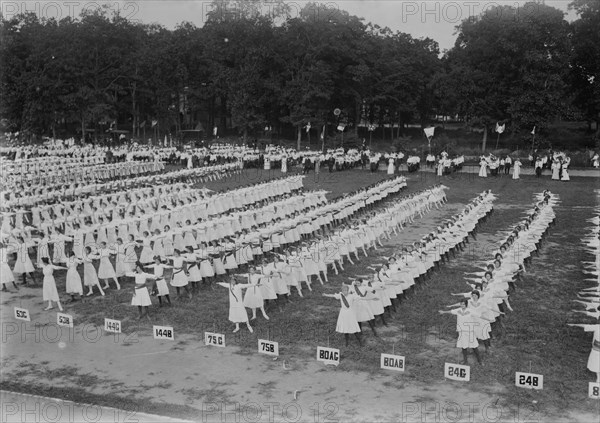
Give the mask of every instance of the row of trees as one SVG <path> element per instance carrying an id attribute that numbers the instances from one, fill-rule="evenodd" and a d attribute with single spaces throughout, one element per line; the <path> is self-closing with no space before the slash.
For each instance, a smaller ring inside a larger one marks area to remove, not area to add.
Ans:
<path id="1" fill-rule="evenodd" d="M 464 21 L 458 28 L 457 45 L 441 57 L 436 42 L 383 28 L 322 4 L 308 3 L 296 18 L 290 18 L 286 4 L 278 0 L 272 3 L 268 14 L 261 13 L 259 2 L 215 2 L 203 28 L 185 22 L 172 31 L 155 24 L 134 23 L 107 11 L 88 11 L 78 19 L 42 20 L 30 13 L 0 21 L 1 115 L 9 130 L 60 136 L 77 125 L 82 136 L 112 122 L 137 134 L 153 125 L 171 131 L 196 128 L 199 121 L 209 132 L 213 126 L 235 129 L 245 137 L 269 127 L 282 132 L 293 130 L 299 139 L 309 123 L 314 137 L 330 124 L 333 131 L 340 123 L 358 134 L 359 128 L 369 123 L 389 128 L 389 138 L 398 137 L 402 126 L 409 122 L 426 124 L 432 115 L 458 115 L 470 124 L 484 127 L 484 140 L 495 121 L 507 122 L 513 130 L 534 127 L 543 128 L 556 118 L 570 119 L 583 118 L 597 122 L 600 118 L 598 79 L 600 56 L 600 3 L 593 0 L 578 0 L 572 3 L 580 18 L 570 25 L 559 10 L 543 4 L 529 3 L 521 11 L 508 7 L 491 8 L 481 17 Z"/>

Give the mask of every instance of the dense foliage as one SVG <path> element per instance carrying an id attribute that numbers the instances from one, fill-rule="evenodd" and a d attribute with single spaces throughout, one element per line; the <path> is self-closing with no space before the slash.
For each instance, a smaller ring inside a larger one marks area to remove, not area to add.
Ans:
<path id="1" fill-rule="evenodd" d="M 360 18 L 322 4 L 308 3 L 297 17 L 292 19 L 285 3 L 276 1 L 267 14 L 261 12 L 256 2 L 215 2 L 203 28 L 184 22 L 172 31 L 155 24 L 136 23 L 106 11 L 87 11 L 77 19 L 47 20 L 30 13 L 0 21 L 1 116 L 6 129 L 31 134 L 57 135 L 103 133 L 111 127 L 132 131 L 136 136 L 194 129 L 233 131 L 244 135 L 261 133 L 266 130 L 302 137 L 309 123 L 313 138 L 324 132 L 334 133 L 339 124 L 364 137 L 369 124 L 390 128 L 389 138 L 400 137 L 400 128 L 407 123 L 427 124 L 434 115 L 459 116 L 464 122 L 484 128 L 484 139 L 497 121 L 506 122 L 511 131 L 543 129 L 555 118 L 600 120 L 599 68 L 600 58 L 600 10 L 595 0 L 577 0 L 571 4 L 580 17 L 569 25 L 562 12 L 545 4 L 529 3 L 518 10 L 504 5 L 487 9 L 482 16 L 461 22 L 455 46 L 441 57 L 437 43 L 363 22 Z"/>

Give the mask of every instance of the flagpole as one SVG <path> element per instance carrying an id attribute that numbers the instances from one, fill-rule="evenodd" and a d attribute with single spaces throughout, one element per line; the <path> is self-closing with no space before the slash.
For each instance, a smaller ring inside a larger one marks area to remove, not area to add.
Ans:
<path id="1" fill-rule="evenodd" d="M 499 140 L 500 136 L 500 132 L 498 132 L 496 145 L 495 149 L 497 150 L 498 148 Z"/>

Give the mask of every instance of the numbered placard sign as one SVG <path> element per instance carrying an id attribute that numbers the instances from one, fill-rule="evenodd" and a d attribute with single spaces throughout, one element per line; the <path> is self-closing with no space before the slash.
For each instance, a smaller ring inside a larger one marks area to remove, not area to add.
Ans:
<path id="1" fill-rule="evenodd" d="M 381 354 L 380 365 L 381 369 L 398 371 L 403 373 L 405 369 L 405 358 L 404 356 L 385 354 Z"/>
<path id="2" fill-rule="evenodd" d="M 225 336 L 226 335 L 217 333 L 205 332 L 205 344 L 206 346 L 210 346 L 225 347 Z"/>
<path id="3" fill-rule="evenodd" d="M 153 333 L 154 339 L 159 339 L 174 340 L 174 332 L 173 327 L 161 326 L 153 326 Z"/>
<path id="4" fill-rule="evenodd" d="M 543 375 L 535 374 L 530 373 L 516 372 L 515 377 L 515 386 L 530 389 L 543 390 Z"/>
<path id="5" fill-rule="evenodd" d="M 332 348 L 324 347 L 317 347 L 317 361 L 321 361 L 327 364 L 339 365 L 340 359 L 340 350 Z"/>
<path id="6" fill-rule="evenodd" d="M 104 321 L 104 330 L 107 332 L 117 333 L 121 333 L 121 322 L 122 321 L 105 318 Z"/>
<path id="7" fill-rule="evenodd" d="M 30 315 L 28 310 L 22 308 L 14 307 L 14 309 L 15 319 L 27 321 L 30 321 Z"/>
<path id="8" fill-rule="evenodd" d="M 267 340 L 259 339 L 258 342 L 258 351 L 259 353 L 268 355 L 273 356 L 279 356 L 278 342 L 271 341 Z"/>
<path id="9" fill-rule="evenodd" d="M 61 313 L 57 313 L 57 323 L 59 326 L 72 327 L 73 327 L 73 319 L 72 315 Z"/>
<path id="10" fill-rule="evenodd" d="M 466 381 L 466 382 L 470 381 L 470 366 L 450 363 L 445 363 L 445 369 L 444 374 L 445 378 L 453 380 L 462 381 Z"/>
<path id="11" fill-rule="evenodd" d="M 588 394 L 589 398 L 593 399 L 600 400 L 600 383 L 589 382 L 589 390 Z"/>

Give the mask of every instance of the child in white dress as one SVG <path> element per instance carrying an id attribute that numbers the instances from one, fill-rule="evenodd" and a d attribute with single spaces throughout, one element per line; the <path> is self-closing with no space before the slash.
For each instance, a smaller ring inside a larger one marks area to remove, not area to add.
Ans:
<path id="1" fill-rule="evenodd" d="M 98 259 L 101 257 L 99 255 L 92 253 L 92 246 L 86 246 L 84 250 L 86 255 L 83 257 L 84 267 L 84 285 L 89 287 L 89 290 L 86 296 L 89 296 L 93 294 L 93 287 L 97 286 L 102 296 L 106 295 L 105 294 L 99 282 L 97 273 L 95 268 L 93 264 L 93 259 Z"/>
<path id="2" fill-rule="evenodd" d="M 249 286 L 246 292 L 243 301 L 244 307 L 252 309 L 252 316 L 251 320 L 256 319 L 256 310 L 260 309 L 265 319 L 269 320 L 264 308 L 264 301 L 261 289 L 261 275 L 256 273 L 255 267 L 249 267 L 248 282 Z"/>
<path id="3" fill-rule="evenodd" d="M 4 246 L 0 246 L 0 279 L 2 286 L 2 291 L 6 292 L 7 290 L 6 285 L 10 283 L 18 290 L 19 289 L 16 284 L 15 280 L 14 275 L 8 264 L 7 255 L 7 250 Z"/>
<path id="4" fill-rule="evenodd" d="M 467 365 L 468 361 L 467 357 L 469 348 L 472 348 L 479 364 L 483 365 L 479 353 L 478 348 L 479 344 L 476 337 L 475 328 L 477 320 L 475 313 L 468 309 L 469 301 L 467 298 L 460 301 L 460 308 L 447 311 L 443 310 L 439 310 L 439 314 L 453 314 L 457 316 L 457 331 L 459 335 L 457 342 L 457 348 L 461 348 L 463 356 L 463 361 L 459 364 Z"/>
<path id="5" fill-rule="evenodd" d="M 144 266 L 146 267 L 154 269 L 154 275 L 157 279 L 156 278 L 155 285 L 153 291 L 153 295 L 157 295 L 159 302 L 159 306 L 162 307 L 162 297 L 165 297 L 166 302 L 170 306 L 171 304 L 168 286 L 165 279 L 164 270 L 172 268 L 172 267 L 162 262 L 160 256 L 155 256 L 155 263 L 150 265 Z"/>
<path id="6" fill-rule="evenodd" d="M 136 263 L 136 270 L 127 274 L 127 276 L 135 278 L 135 285 L 133 289 L 133 295 L 131 305 L 134 306 L 138 306 L 139 315 L 139 319 L 145 316 L 149 316 L 148 307 L 152 304 L 146 284 L 148 279 L 156 279 L 156 276 L 148 274 L 143 272 L 142 263 Z"/>
<path id="7" fill-rule="evenodd" d="M 199 267 L 198 256 L 194 252 L 193 247 L 188 247 L 184 250 L 187 252 L 183 255 L 187 265 L 187 270 L 189 275 L 188 279 L 192 286 L 192 291 L 194 292 L 198 290 L 199 284 L 202 280 L 202 275 Z"/>
<path id="8" fill-rule="evenodd" d="M 103 290 L 109 289 L 108 279 L 113 279 L 115 283 L 118 290 L 122 289 L 121 288 L 119 282 L 117 279 L 116 273 L 110 260 L 110 256 L 118 254 L 113 250 L 109 249 L 104 241 L 100 241 L 100 247 L 98 253 L 100 260 L 98 271 L 98 278 L 104 281 Z"/>
<path id="9" fill-rule="evenodd" d="M 25 241 L 21 236 L 17 236 L 17 255 L 13 270 L 13 272 L 18 279 L 18 275 L 23 275 L 23 280 L 22 285 L 27 285 L 26 275 L 29 274 L 33 281 L 34 286 L 36 282 L 34 274 L 34 267 L 32 262 L 30 258 L 28 250 L 35 245 L 35 242 L 29 240 Z"/>
<path id="10" fill-rule="evenodd" d="M 66 277 L 66 290 L 67 294 L 71 295 L 71 300 L 76 301 L 75 295 L 79 295 L 80 299 L 83 295 L 83 290 L 81 278 L 79 274 L 77 269 L 78 265 L 83 263 L 82 259 L 76 257 L 74 252 L 70 251 L 68 260 L 67 265 L 68 269 Z"/>
<path id="11" fill-rule="evenodd" d="M 180 288 L 183 287 L 191 300 L 192 294 L 189 289 L 188 284 L 188 270 L 184 265 L 185 261 L 184 257 L 181 256 L 180 251 L 175 249 L 174 252 L 174 256 L 168 258 L 173 261 L 173 273 L 171 281 L 171 286 L 176 287 L 178 298 L 181 296 L 180 292 Z"/>
<path id="12" fill-rule="evenodd" d="M 154 257 L 152 245 L 152 239 L 148 231 L 143 231 L 143 239 L 141 240 L 143 247 L 140 256 L 139 261 L 143 264 L 149 264 L 153 262 L 153 257 Z"/>
<path id="13" fill-rule="evenodd" d="M 522 165 L 522 164 L 519 159 L 516 159 L 513 165 L 514 166 L 513 170 L 513 174 L 512 179 L 515 180 L 520 179 L 520 169 Z"/>
<path id="14" fill-rule="evenodd" d="M 247 289 L 252 285 L 248 284 L 242 284 L 238 283 L 233 275 L 229 275 L 229 283 L 218 282 L 217 284 L 226 288 L 229 290 L 229 320 L 235 324 L 234 333 L 239 331 L 240 327 L 239 326 L 240 323 L 246 323 L 248 329 L 252 334 L 253 330 L 249 322 L 248 317 L 242 297 L 242 290 Z"/>
<path id="15" fill-rule="evenodd" d="M 115 250 L 116 255 L 115 262 L 115 273 L 117 280 L 121 280 L 126 274 L 132 271 L 130 263 L 128 263 L 126 246 L 125 248 L 122 238 L 118 237 L 116 240 L 116 246 Z"/>
<path id="16" fill-rule="evenodd" d="M 57 303 L 59 309 L 62 313 L 63 310 L 53 274 L 53 270 L 65 269 L 66 271 L 67 268 L 51 264 L 49 258 L 44 257 L 42 260 L 42 271 L 44 276 L 43 283 L 43 301 L 48 301 L 48 306 L 43 310 L 49 310 L 53 308 L 52 303 L 53 301 Z"/>
<path id="17" fill-rule="evenodd" d="M 351 304 L 347 297 L 348 290 L 348 286 L 344 285 L 343 284 L 341 292 L 334 294 L 321 294 L 325 297 L 335 298 L 340 301 L 341 308 L 338 315 L 336 327 L 336 332 L 344 334 L 346 346 L 348 346 L 350 334 L 354 334 L 358 341 L 360 346 L 362 346 L 361 331 L 355 313 L 351 307 Z"/>

